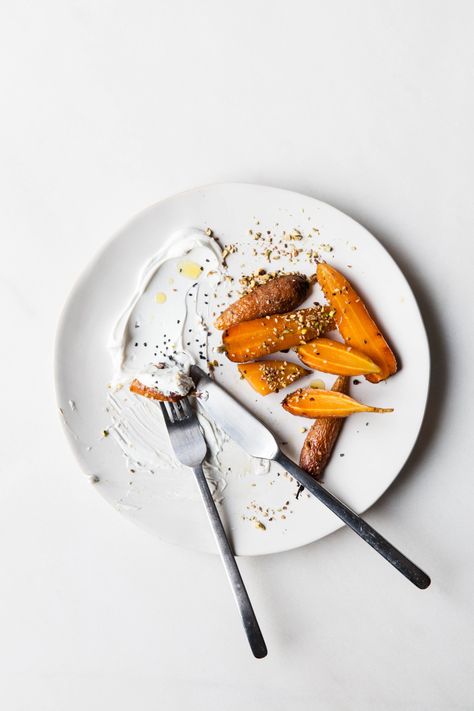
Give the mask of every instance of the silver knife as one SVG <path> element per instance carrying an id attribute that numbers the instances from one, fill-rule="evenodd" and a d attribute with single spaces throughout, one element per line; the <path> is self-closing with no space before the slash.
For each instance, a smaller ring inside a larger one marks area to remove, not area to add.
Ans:
<path id="1" fill-rule="evenodd" d="M 210 417 L 218 424 L 227 435 L 252 456 L 277 462 L 311 493 L 418 588 L 426 589 L 431 583 L 429 576 L 401 553 L 359 516 L 325 488 L 322 484 L 305 472 L 282 452 L 272 432 L 259 420 L 197 366 L 192 366 L 191 374 L 200 394 L 199 403 Z"/>

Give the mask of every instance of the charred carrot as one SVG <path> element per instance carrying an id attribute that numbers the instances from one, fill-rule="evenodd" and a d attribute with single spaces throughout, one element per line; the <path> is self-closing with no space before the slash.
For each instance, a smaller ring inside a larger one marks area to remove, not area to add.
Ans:
<path id="1" fill-rule="evenodd" d="M 306 298 L 309 288 L 309 282 L 305 275 L 298 274 L 285 274 L 269 280 L 265 283 L 255 286 L 252 290 L 226 309 L 215 321 L 215 326 L 219 329 L 223 330 L 237 323 L 275 314 L 288 312 L 298 307 Z"/>
<path id="2" fill-rule="evenodd" d="M 345 418 L 339 417 L 319 417 L 313 423 L 307 435 L 300 454 L 300 467 L 316 478 L 320 479 L 331 456 L 334 446 L 339 435 Z M 348 378 L 344 376 L 338 376 L 330 391 L 347 394 L 348 384 Z"/>

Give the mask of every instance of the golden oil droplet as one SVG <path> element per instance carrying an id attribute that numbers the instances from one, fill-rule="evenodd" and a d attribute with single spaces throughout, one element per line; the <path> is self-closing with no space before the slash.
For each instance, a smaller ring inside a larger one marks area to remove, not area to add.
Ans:
<path id="1" fill-rule="evenodd" d="M 323 380 L 319 379 L 315 380 L 314 380 L 310 383 L 310 387 L 314 389 L 318 389 L 325 390 L 326 386 Z"/>
<path id="2" fill-rule="evenodd" d="M 178 266 L 179 273 L 186 277 L 194 280 L 198 279 L 201 275 L 202 271 L 202 267 L 198 264 L 194 262 L 190 261 L 183 261 Z"/>
<path id="3" fill-rule="evenodd" d="M 158 304 L 162 304 L 166 302 L 167 298 L 166 294 L 163 292 L 157 292 L 155 296 L 155 302 Z"/>

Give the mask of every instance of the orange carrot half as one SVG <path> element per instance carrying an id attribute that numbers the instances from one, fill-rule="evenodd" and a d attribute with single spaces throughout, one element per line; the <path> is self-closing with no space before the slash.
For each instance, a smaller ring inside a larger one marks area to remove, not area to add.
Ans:
<path id="1" fill-rule="evenodd" d="M 380 368 L 369 356 L 345 344 L 326 338 L 319 338 L 301 346 L 297 350 L 298 356 L 304 364 L 314 369 L 322 372 L 340 375 L 362 375 L 374 373 L 380 373 Z"/>
<path id="2" fill-rule="evenodd" d="M 300 378 L 311 372 L 297 364 L 288 361 L 276 360 L 268 360 L 239 364 L 238 369 L 243 378 L 259 393 L 264 396 L 274 392 L 276 393 L 285 388 Z"/>
<path id="3" fill-rule="evenodd" d="M 327 307 L 316 306 L 279 315 L 274 315 L 248 321 L 244 321 L 230 327 L 224 332 L 222 341 L 227 356 L 231 361 L 239 363 L 251 361 L 272 353 L 290 348 L 307 342 L 334 328 L 333 311 Z"/>
<path id="4" fill-rule="evenodd" d="M 367 354 L 380 368 L 379 372 L 364 375 L 368 381 L 375 383 L 385 379 L 397 371 L 397 362 L 393 353 L 377 325 L 369 313 L 363 301 L 347 279 L 339 272 L 328 264 L 320 263 L 317 268 L 317 279 L 327 299 L 336 313 L 335 317 L 338 329 L 347 344 Z"/>
<path id="5" fill-rule="evenodd" d="M 345 394 L 331 390 L 317 390 L 309 388 L 297 390 L 287 396 L 282 403 L 284 409 L 288 411 L 292 414 L 313 419 L 321 417 L 346 417 L 352 414 L 362 412 L 370 412 L 379 413 L 392 412 L 393 408 L 382 408 L 372 407 L 368 405 L 362 404 Z"/>

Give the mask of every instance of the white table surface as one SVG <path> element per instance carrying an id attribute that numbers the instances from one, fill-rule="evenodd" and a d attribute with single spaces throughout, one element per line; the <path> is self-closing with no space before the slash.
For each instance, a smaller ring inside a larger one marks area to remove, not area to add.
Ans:
<path id="1" fill-rule="evenodd" d="M 3 329 L 1 366 L 0 705 L 6 711 L 201 710 L 458 711 L 474 708 L 472 674 L 473 570 L 472 373 L 473 145 L 472 45 L 473 9 L 472 2 L 340 2 L 186 1 L 8 0 L 0 4 L 0 240 L 0 299 Z M 61 430 L 53 389 L 53 344 L 59 313 L 69 288 L 105 240 L 131 215 L 159 198 L 196 185 L 225 180 L 259 182 L 298 190 L 330 202 L 365 224 L 396 257 L 414 288 L 428 328 L 433 358 L 433 381 L 427 416 L 417 448 L 400 477 L 366 517 L 432 575 L 433 587 L 421 593 L 346 530 L 297 551 L 240 562 L 270 649 L 268 658 L 259 662 L 250 657 L 218 558 L 173 548 L 153 539 L 123 519 L 97 495 L 80 472 Z"/>

